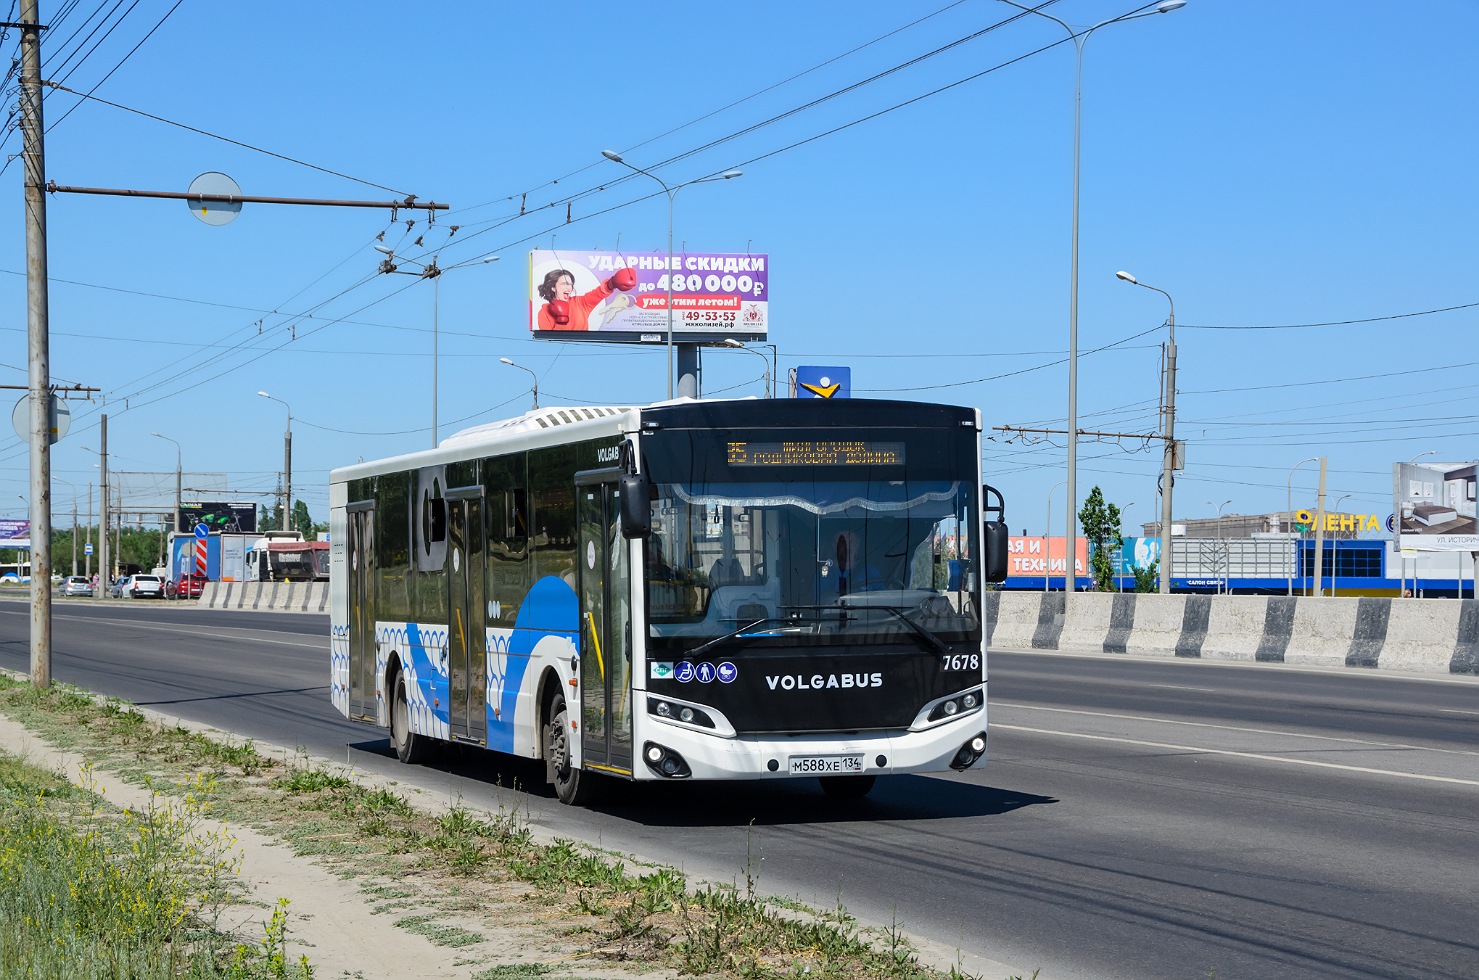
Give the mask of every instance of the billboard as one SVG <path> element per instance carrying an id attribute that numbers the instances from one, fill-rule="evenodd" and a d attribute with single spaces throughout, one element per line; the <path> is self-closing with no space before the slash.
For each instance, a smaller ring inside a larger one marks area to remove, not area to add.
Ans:
<path id="1" fill-rule="evenodd" d="M 547 339 L 658 343 L 667 340 L 669 291 L 672 299 L 672 332 L 676 342 L 718 342 L 725 339 L 764 340 L 768 329 L 768 255 L 713 253 L 668 254 L 536 250 L 530 252 L 529 326 L 533 337 Z"/>
<path id="2" fill-rule="evenodd" d="M 1066 568 L 1066 537 L 1011 536 L 1009 540 L 1008 556 L 1009 560 L 1008 577 L 1021 577 L 1062 576 Z M 1088 574 L 1087 543 L 1083 537 L 1075 536 L 1075 577 Z"/>
<path id="3" fill-rule="evenodd" d="M 28 519 L 0 519 L 0 548 L 11 549 L 30 549 L 30 523 Z"/>
<path id="4" fill-rule="evenodd" d="M 1479 551 L 1479 529 L 1476 525 L 1476 462 L 1409 462 L 1393 464 L 1394 513 L 1399 549 L 1430 551 Z"/>
<path id="5" fill-rule="evenodd" d="M 181 504 L 178 527 L 185 532 L 191 532 L 197 524 L 205 524 L 211 533 L 255 533 L 257 529 L 257 506 L 253 503 L 200 502 L 192 504 Z"/>

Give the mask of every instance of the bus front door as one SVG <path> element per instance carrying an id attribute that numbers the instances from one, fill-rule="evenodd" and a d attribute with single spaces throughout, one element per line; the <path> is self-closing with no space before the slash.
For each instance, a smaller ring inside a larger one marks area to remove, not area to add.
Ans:
<path id="1" fill-rule="evenodd" d="M 449 592 L 448 615 L 449 726 L 451 738 L 486 745 L 487 736 L 486 693 L 487 689 L 482 528 L 482 501 L 477 491 L 460 498 L 455 490 L 447 494 L 447 542 L 446 565 Z"/>
<path id="2" fill-rule="evenodd" d="M 618 485 L 614 482 L 577 482 L 579 536 L 577 558 L 579 569 L 581 730 L 584 765 L 589 768 L 628 775 L 632 772 L 630 579 L 628 543 L 620 534 Z"/>
<path id="3" fill-rule="evenodd" d="M 348 516 L 349 682 L 349 718 L 372 721 L 377 721 L 377 701 L 374 596 L 375 574 L 374 551 L 374 511 L 372 506 L 350 505 Z"/>

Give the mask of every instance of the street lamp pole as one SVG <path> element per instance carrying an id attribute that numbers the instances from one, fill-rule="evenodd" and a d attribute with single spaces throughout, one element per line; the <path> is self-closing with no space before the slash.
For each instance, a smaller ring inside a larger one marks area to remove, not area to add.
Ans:
<path id="1" fill-rule="evenodd" d="M 1136 504 L 1131 502 L 1124 507 L 1119 509 L 1119 513 L 1121 520 L 1121 526 L 1116 528 L 1116 533 L 1120 535 L 1121 539 L 1121 556 L 1120 560 L 1121 574 L 1119 575 L 1120 591 L 1124 592 L 1124 581 L 1123 568 L 1125 564 L 1125 559 L 1123 555 L 1123 539 L 1122 530 L 1123 520 L 1129 509 Z"/>
<path id="2" fill-rule="evenodd" d="M 1292 476 L 1297 469 L 1306 463 L 1317 462 L 1320 457 L 1312 457 L 1300 461 L 1291 467 L 1286 484 L 1286 506 L 1285 519 L 1292 529 L 1293 524 L 1292 507 Z M 1290 567 L 1287 595 L 1292 597 L 1293 563 Z M 1294 557 L 1296 563 L 1299 559 L 1299 550 L 1297 542 L 1294 542 Z M 1303 573 L 1301 568 L 1301 578 L 1303 578 Z"/>
<path id="3" fill-rule="evenodd" d="M 175 496 L 175 513 L 171 522 L 177 534 L 181 532 L 180 521 L 180 515 L 182 503 L 182 453 L 181 444 L 172 438 L 157 432 L 152 432 L 151 435 L 174 443 L 177 448 L 177 462 Z"/>
<path id="4" fill-rule="evenodd" d="M 1335 598 L 1337 591 L 1338 554 L 1339 550 L 1332 539 L 1332 571 L 1330 580 L 1331 584 L 1331 596 Z M 1337 516 L 1342 514 L 1341 506 L 1344 500 L 1352 495 L 1348 493 L 1340 496 L 1337 500 L 1334 511 Z"/>
<path id="5" fill-rule="evenodd" d="M 1076 66 L 1074 108 L 1074 143 L 1071 248 L 1069 348 L 1067 481 L 1069 506 L 1067 515 L 1066 554 L 1070 563 L 1076 550 L 1077 517 L 1071 504 L 1076 498 L 1077 439 L 1078 433 L 1077 393 L 1079 262 L 1079 240 L 1082 66 L 1084 45 L 1091 34 L 1101 27 L 1154 14 L 1170 12 L 1185 5 L 1186 0 L 1164 0 L 1153 10 L 1123 15 L 1103 21 L 1079 33 L 1065 22 L 1038 9 L 1025 6 L 1012 0 L 1001 0 L 1017 9 L 1040 16 L 1057 24 L 1066 30 L 1076 49 Z M 1164 571 L 1168 564 L 1169 546 L 1162 556 L 1162 592 L 1168 591 L 1169 576 Z M 1074 591 L 1074 575 L 1066 577 L 1066 592 Z"/>
<path id="6" fill-rule="evenodd" d="M 750 348 L 736 338 L 728 338 L 723 341 L 722 346 L 733 349 L 739 349 L 761 357 L 764 364 L 765 398 L 769 399 L 773 397 L 771 363 L 764 353 Z"/>
<path id="7" fill-rule="evenodd" d="M 1221 554 L 1219 562 L 1220 571 L 1218 587 L 1218 594 L 1222 594 L 1225 590 L 1227 578 L 1227 571 L 1226 567 L 1227 555 L 1222 535 L 1222 509 L 1232 501 L 1228 500 L 1216 505 L 1217 513 L 1217 522 L 1216 527 L 1218 550 Z M 1214 506 L 1210 500 L 1208 506 Z"/>
<path id="8" fill-rule="evenodd" d="M 433 280 L 434 285 L 433 308 L 431 396 L 431 432 L 433 449 L 438 445 L 438 435 L 439 381 L 438 377 L 439 357 L 439 295 L 440 277 L 444 272 L 476 264 L 484 264 L 496 261 L 501 257 L 495 254 L 481 256 L 443 269 L 438 266 L 436 255 L 426 264 L 404 259 L 420 266 L 420 272 L 408 272 L 398 269 L 393 249 L 376 244 L 373 248 L 385 256 L 377 270 L 381 274 L 400 273 Z"/>
<path id="9" fill-rule="evenodd" d="M 1400 575 L 1398 597 L 1405 597 L 1407 592 L 1406 577 L 1406 558 L 1401 545 L 1402 529 L 1402 512 L 1399 504 L 1398 511 L 1394 516 L 1395 530 L 1395 549 L 1396 556 L 1400 562 Z M 1400 501 L 1404 495 L 1400 488 L 1400 472 L 1394 476 L 1393 500 Z M 1414 465 L 1416 460 L 1425 456 L 1437 454 L 1436 449 L 1419 453 L 1410 459 L 1406 465 Z M 1416 573 L 1415 568 L 1413 577 L 1414 585 L 1413 590 L 1415 593 Z"/>
<path id="10" fill-rule="evenodd" d="M 1176 368 L 1176 348 L 1174 330 L 1174 300 L 1165 290 L 1140 282 L 1128 272 L 1118 271 L 1116 278 L 1160 293 L 1167 298 L 1170 308 L 1168 321 L 1169 333 L 1167 346 L 1164 403 L 1164 440 L 1161 506 L 1162 504 L 1159 593 L 1166 594 L 1170 593 L 1173 571 L 1171 526 L 1173 511 L 1173 491 L 1176 445 L 1174 430 L 1175 418 Z"/>
<path id="11" fill-rule="evenodd" d="M 291 488 L 291 409 L 287 402 L 264 391 L 257 391 L 258 395 L 283 404 L 287 410 L 287 425 L 285 430 L 284 449 L 284 502 L 280 530 L 291 530 L 291 520 L 292 501 Z"/>
<path id="12" fill-rule="evenodd" d="M 674 204 L 676 193 L 684 187 L 694 184 L 727 180 L 742 176 L 742 171 L 730 170 L 716 176 L 701 178 L 671 186 L 651 172 L 625 161 L 620 154 L 609 150 L 601 150 L 602 156 L 657 181 L 663 189 L 669 204 L 667 239 L 668 256 L 666 274 L 667 289 L 666 308 L 666 338 L 668 369 L 668 400 L 674 398 L 674 346 L 672 296 L 672 282 L 675 273 L 673 247 Z M 679 395 L 687 397 L 697 397 L 697 346 L 685 343 L 683 355 L 685 362 L 685 370 L 680 371 L 681 377 Z"/>
<path id="13" fill-rule="evenodd" d="M 1050 489 L 1047 499 L 1047 510 L 1045 524 L 1044 547 L 1045 575 L 1044 592 L 1048 592 L 1049 580 L 1051 571 L 1050 544 L 1051 522 L 1051 508 L 1054 492 L 1060 487 L 1065 486 L 1067 481 L 1059 481 Z"/>
<path id="14" fill-rule="evenodd" d="M 500 362 L 506 365 L 511 366 L 530 374 L 532 379 L 532 390 L 533 400 L 531 409 L 538 409 L 538 376 L 530 369 L 518 364 L 509 358 L 505 357 L 501 357 Z"/>

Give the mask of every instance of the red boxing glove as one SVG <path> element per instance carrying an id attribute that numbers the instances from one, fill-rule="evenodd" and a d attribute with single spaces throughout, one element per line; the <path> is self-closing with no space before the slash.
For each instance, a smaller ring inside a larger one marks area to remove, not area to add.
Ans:
<path id="1" fill-rule="evenodd" d="M 636 285 L 637 279 L 635 271 L 628 267 L 622 267 L 608 280 L 607 285 L 614 290 L 629 291 Z"/>
<path id="2" fill-rule="evenodd" d="M 564 300 L 554 299 L 548 302 L 549 310 L 552 318 L 557 325 L 564 325 L 568 324 L 570 319 L 569 312 L 569 302 Z"/>

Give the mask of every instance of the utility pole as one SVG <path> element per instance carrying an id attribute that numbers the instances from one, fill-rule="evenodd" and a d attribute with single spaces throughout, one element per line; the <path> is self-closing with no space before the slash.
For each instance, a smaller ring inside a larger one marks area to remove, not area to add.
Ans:
<path id="1" fill-rule="evenodd" d="M 28 325 L 30 480 L 30 525 L 32 549 L 30 631 L 30 679 L 35 688 L 49 688 L 51 681 L 51 541 L 50 486 L 51 393 L 49 367 L 48 279 L 40 37 L 37 0 L 20 0 L 21 23 L 12 25 L 21 29 L 22 61 L 20 83 L 21 123 L 23 142 Z"/>
<path id="2" fill-rule="evenodd" d="M 94 599 L 101 601 L 110 595 L 110 575 L 111 569 L 108 533 L 110 522 L 110 504 L 108 470 L 107 425 L 108 417 L 103 413 L 100 417 L 100 467 L 101 477 L 99 517 L 100 534 L 99 539 L 99 562 L 100 586 L 94 593 Z"/>
<path id="3" fill-rule="evenodd" d="M 1314 565 L 1314 595 L 1318 597 L 1323 594 L 1323 564 L 1327 459 L 1321 456 L 1316 511 L 1316 539 Z"/>

